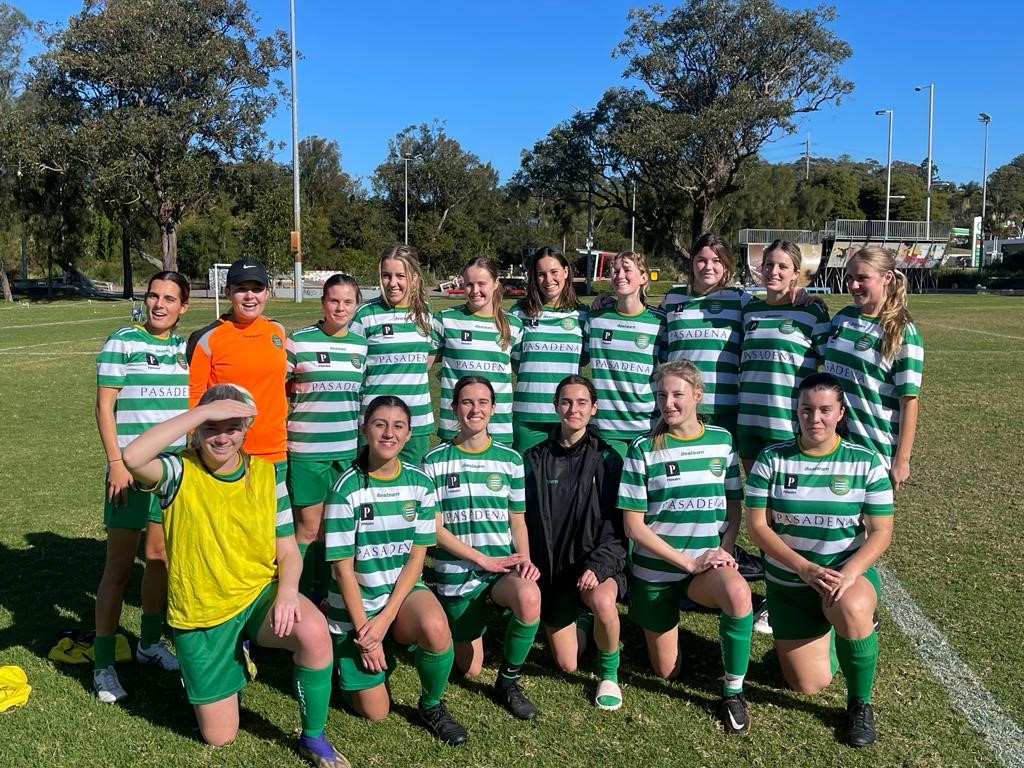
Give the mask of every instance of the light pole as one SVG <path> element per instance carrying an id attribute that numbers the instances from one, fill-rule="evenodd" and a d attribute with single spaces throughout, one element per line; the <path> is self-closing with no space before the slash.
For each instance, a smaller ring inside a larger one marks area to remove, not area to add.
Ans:
<path id="1" fill-rule="evenodd" d="M 407 246 L 409 242 L 409 214 L 408 210 L 409 168 L 409 161 L 419 159 L 422 155 L 414 155 L 404 154 L 400 156 L 404 163 L 404 242 Z"/>
<path id="2" fill-rule="evenodd" d="M 294 303 L 301 303 L 303 296 L 303 282 L 301 240 L 300 193 L 300 179 L 297 112 L 295 24 L 294 0 L 290 0 L 291 82 L 292 151 L 293 169 L 293 210 L 294 228 L 291 239 L 291 248 L 294 253 Z"/>
<path id="3" fill-rule="evenodd" d="M 982 220 L 981 228 L 982 240 L 982 245 L 984 242 L 984 230 L 986 219 L 987 185 L 987 155 L 988 135 L 989 125 L 991 121 L 991 116 L 982 111 L 979 115 L 979 121 L 984 124 L 984 139 L 983 162 L 983 191 L 981 216 Z"/>
<path id="4" fill-rule="evenodd" d="M 632 183 L 632 196 L 631 219 L 631 238 L 630 251 L 635 252 L 635 225 L 636 203 L 636 194 L 637 186 L 636 179 L 634 177 Z"/>
<path id="5" fill-rule="evenodd" d="M 884 241 L 888 241 L 889 232 L 891 189 L 892 149 L 893 121 L 893 110 L 890 109 L 886 110 L 875 110 L 876 116 L 888 115 L 888 145 L 887 168 L 886 200 L 885 205 L 885 220 Z"/>
<path id="6" fill-rule="evenodd" d="M 932 176 L 932 149 L 933 127 L 934 87 L 934 82 L 925 86 L 919 86 L 915 87 L 915 91 L 920 92 L 926 88 L 929 90 L 929 109 L 928 126 L 927 159 L 926 200 L 926 239 L 930 239 L 930 222 L 931 200 Z"/>

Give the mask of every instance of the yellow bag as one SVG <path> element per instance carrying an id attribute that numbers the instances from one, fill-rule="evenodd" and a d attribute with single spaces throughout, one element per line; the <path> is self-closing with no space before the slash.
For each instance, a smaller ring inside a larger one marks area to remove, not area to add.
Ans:
<path id="1" fill-rule="evenodd" d="M 77 639 L 71 636 L 61 638 L 48 654 L 48 658 L 53 661 L 71 664 L 83 664 L 92 663 L 94 659 L 92 644 L 94 635 L 90 634 L 87 639 Z M 131 649 L 127 638 L 119 632 L 115 638 L 115 658 L 116 662 L 130 661 L 132 657 Z"/>
<path id="2" fill-rule="evenodd" d="M 32 688 L 28 685 L 27 676 L 23 669 L 16 665 L 0 666 L 0 714 L 14 707 L 24 705 L 27 701 Z"/>

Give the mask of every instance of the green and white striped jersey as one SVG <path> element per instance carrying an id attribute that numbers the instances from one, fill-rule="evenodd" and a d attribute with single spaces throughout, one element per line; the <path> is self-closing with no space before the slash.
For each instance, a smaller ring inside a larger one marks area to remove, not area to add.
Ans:
<path id="1" fill-rule="evenodd" d="M 537 317 L 527 315 L 520 301 L 510 312 L 523 323 L 524 331 L 521 344 L 513 353 L 513 368 L 517 375 L 514 394 L 513 413 L 526 422 L 550 423 L 559 421 L 552 402 L 558 383 L 567 376 L 580 373 L 583 347 L 582 328 L 587 311 L 581 307 L 566 311 L 545 306 Z"/>
<path id="2" fill-rule="evenodd" d="M 412 435 L 430 435 L 435 430 L 428 375 L 428 357 L 437 352 L 438 343 L 432 332 L 424 334 L 404 307 L 391 307 L 382 297 L 359 306 L 349 327 L 350 332 L 362 336 L 367 344 L 366 368 L 362 391 L 363 409 L 376 397 L 382 395 L 394 395 L 400 398 L 409 406 L 412 416 Z"/>
<path id="3" fill-rule="evenodd" d="M 144 327 L 135 325 L 118 330 L 109 336 L 97 356 L 97 385 L 119 389 L 114 408 L 118 442 L 122 449 L 149 428 L 188 410 L 189 386 L 189 375 L 185 352 L 185 340 L 173 332 L 162 338 L 150 334 Z M 185 447 L 186 440 L 183 436 L 170 445 L 169 449 L 179 451 Z"/>
<path id="4" fill-rule="evenodd" d="M 892 359 L 884 358 L 881 351 L 883 332 L 877 318 L 863 315 L 857 306 L 847 306 L 832 319 L 830 336 L 825 351 L 825 370 L 842 380 L 848 406 L 848 421 L 851 439 L 880 453 L 886 467 L 890 467 L 899 436 L 900 400 L 901 396 L 917 396 L 921 389 L 924 358 L 923 344 L 918 331 L 912 323 L 905 326 L 902 344 Z"/>
<path id="5" fill-rule="evenodd" d="M 822 361 L 829 330 L 829 317 L 826 309 L 817 304 L 795 307 L 790 304 L 770 305 L 760 298 L 753 298 L 743 311 L 743 336 L 740 367 L 739 405 L 737 422 L 740 435 L 752 436 L 766 442 L 777 442 L 791 438 L 795 431 L 796 389 L 804 378 L 817 370 Z"/>
<path id="6" fill-rule="evenodd" d="M 839 569 L 864 543 L 863 515 L 893 515 L 893 494 L 887 470 L 876 452 L 838 438 L 836 447 L 825 455 L 803 453 L 796 438 L 766 447 L 754 462 L 746 484 L 746 503 L 750 510 L 769 510 L 769 524 L 788 547 L 806 559 L 824 567 Z M 807 586 L 797 574 L 765 554 L 766 578 L 783 586 Z"/>
<path id="7" fill-rule="evenodd" d="M 665 341 L 661 348 L 662 361 L 669 362 L 688 359 L 699 369 L 704 383 L 704 395 L 697 412 L 714 417 L 726 416 L 729 421 L 734 420 L 738 404 L 740 357 L 743 336 L 743 310 L 753 297 L 748 293 L 728 287 L 705 296 L 694 296 L 673 292 L 662 305 L 666 318 Z"/>
<path id="8" fill-rule="evenodd" d="M 326 560 L 331 561 L 353 558 L 353 567 L 367 618 L 371 618 L 385 607 L 414 546 L 432 547 L 436 540 L 436 516 L 434 488 L 427 476 L 414 466 L 401 464 L 398 474 L 391 478 L 381 478 L 352 467 L 340 476 L 326 499 L 324 517 Z M 331 633 L 342 634 L 353 629 L 353 622 L 340 593 L 336 580 L 332 578 L 329 596 L 328 622 Z"/>
<path id="9" fill-rule="evenodd" d="M 525 513 L 524 469 L 521 455 L 513 449 L 491 440 L 486 448 L 477 452 L 471 452 L 451 443 L 443 443 L 424 455 L 422 468 L 432 481 L 444 528 L 467 545 L 491 557 L 505 557 L 513 552 L 509 515 Z M 438 594 L 447 597 L 455 597 L 472 593 L 481 586 L 490 574 L 477 570 L 474 564 L 456 557 L 440 547 L 434 549 L 433 576 Z"/>
<path id="10" fill-rule="evenodd" d="M 287 365 L 286 369 L 290 406 L 287 422 L 287 447 L 289 460 L 352 460 L 356 453 L 361 401 L 360 397 L 367 351 L 366 340 L 350 329 L 343 335 L 331 336 L 325 333 L 319 323 L 290 333 L 286 342 Z"/>
<path id="11" fill-rule="evenodd" d="M 664 331 L 664 312 L 648 307 L 634 315 L 622 314 L 613 306 L 590 312 L 585 320 L 584 333 L 585 353 L 589 355 L 593 381 L 598 397 L 598 410 L 593 422 L 606 440 L 632 440 L 650 431 L 655 418 L 656 396 L 651 378 L 658 359 Z"/>
<path id="12" fill-rule="evenodd" d="M 646 525 L 669 545 L 695 559 L 708 550 L 719 546 L 726 521 L 726 502 L 743 498 L 737 457 L 730 434 L 725 429 L 708 425 L 695 437 L 686 440 L 666 433 L 664 449 L 657 449 L 650 434 L 632 442 L 627 452 L 619 490 L 618 505 L 621 509 L 643 512 Z M 675 582 L 689 575 L 637 543 L 630 557 L 632 573 L 639 579 L 650 582 Z"/>
<path id="13" fill-rule="evenodd" d="M 513 395 L 511 359 L 520 344 L 523 334 L 523 326 L 518 317 L 509 314 L 510 334 L 509 346 L 502 348 L 499 333 L 493 317 L 471 313 L 464 305 L 444 310 L 434 317 L 435 334 L 438 339 L 442 361 L 440 377 L 439 436 L 442 440 L 450 440 L 459 432 L 459 426 L 452 409 L 452 398 L 454 387 L 459 378 L 466 375 L 481 375 L 491 382 L 495 395 L 495 411 L 490 421 L 489 432 L 496 441 L 508 444 L 513 441 L 512 416 Z"/>

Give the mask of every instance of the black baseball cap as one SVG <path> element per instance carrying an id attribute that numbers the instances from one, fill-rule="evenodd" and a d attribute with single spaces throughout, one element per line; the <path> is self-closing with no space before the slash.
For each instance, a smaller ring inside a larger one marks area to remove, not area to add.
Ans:
<path id="1" fill-rule="evenodd" d="M 257 261 L 243 258 L 237 260 L 231 264 L 227 272 L 226 283 L 229 285 L 238 285 L 244 282 L 250 281 L 257 282 L 265 286 L 269 285 L 269 279 L 265 267 Z"/>

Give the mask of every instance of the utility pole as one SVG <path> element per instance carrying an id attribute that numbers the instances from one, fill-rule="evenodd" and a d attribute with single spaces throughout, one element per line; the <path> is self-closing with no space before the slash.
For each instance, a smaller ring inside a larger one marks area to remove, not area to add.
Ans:
<path id="1" fill-rule="evenodd" d="M 806 138 L 805 159 L 805 181 L 809 180 L 810 149 L 810 134 L 808 133 Z"/>
<path id="2" fill-rule="evenodd" d="M 924 86 L 919 86 L 915 87 L 915 91 L 919 92 L 926 88 L 929 90 L 929 111 L 928 126 L 927 159 L 926 200 L 926 239 L 930 239 L 931 192 L 932 184 L 932 147 L 933 125 L 934 89 L 934 83 Z"/>
<path id="3" fill-rule="evenodd" d="M 299 150 L 298 141 L 296 52 L 295 39 L 295 7 L 294 0 L 290 0 L 291 82 L 292 151 L 293 171 L 293 230 L 291 234 L 291 249 L 294 253 L 294 303 L 301 303 L 303 296 L 303 280 L 301 238 Z"/>

